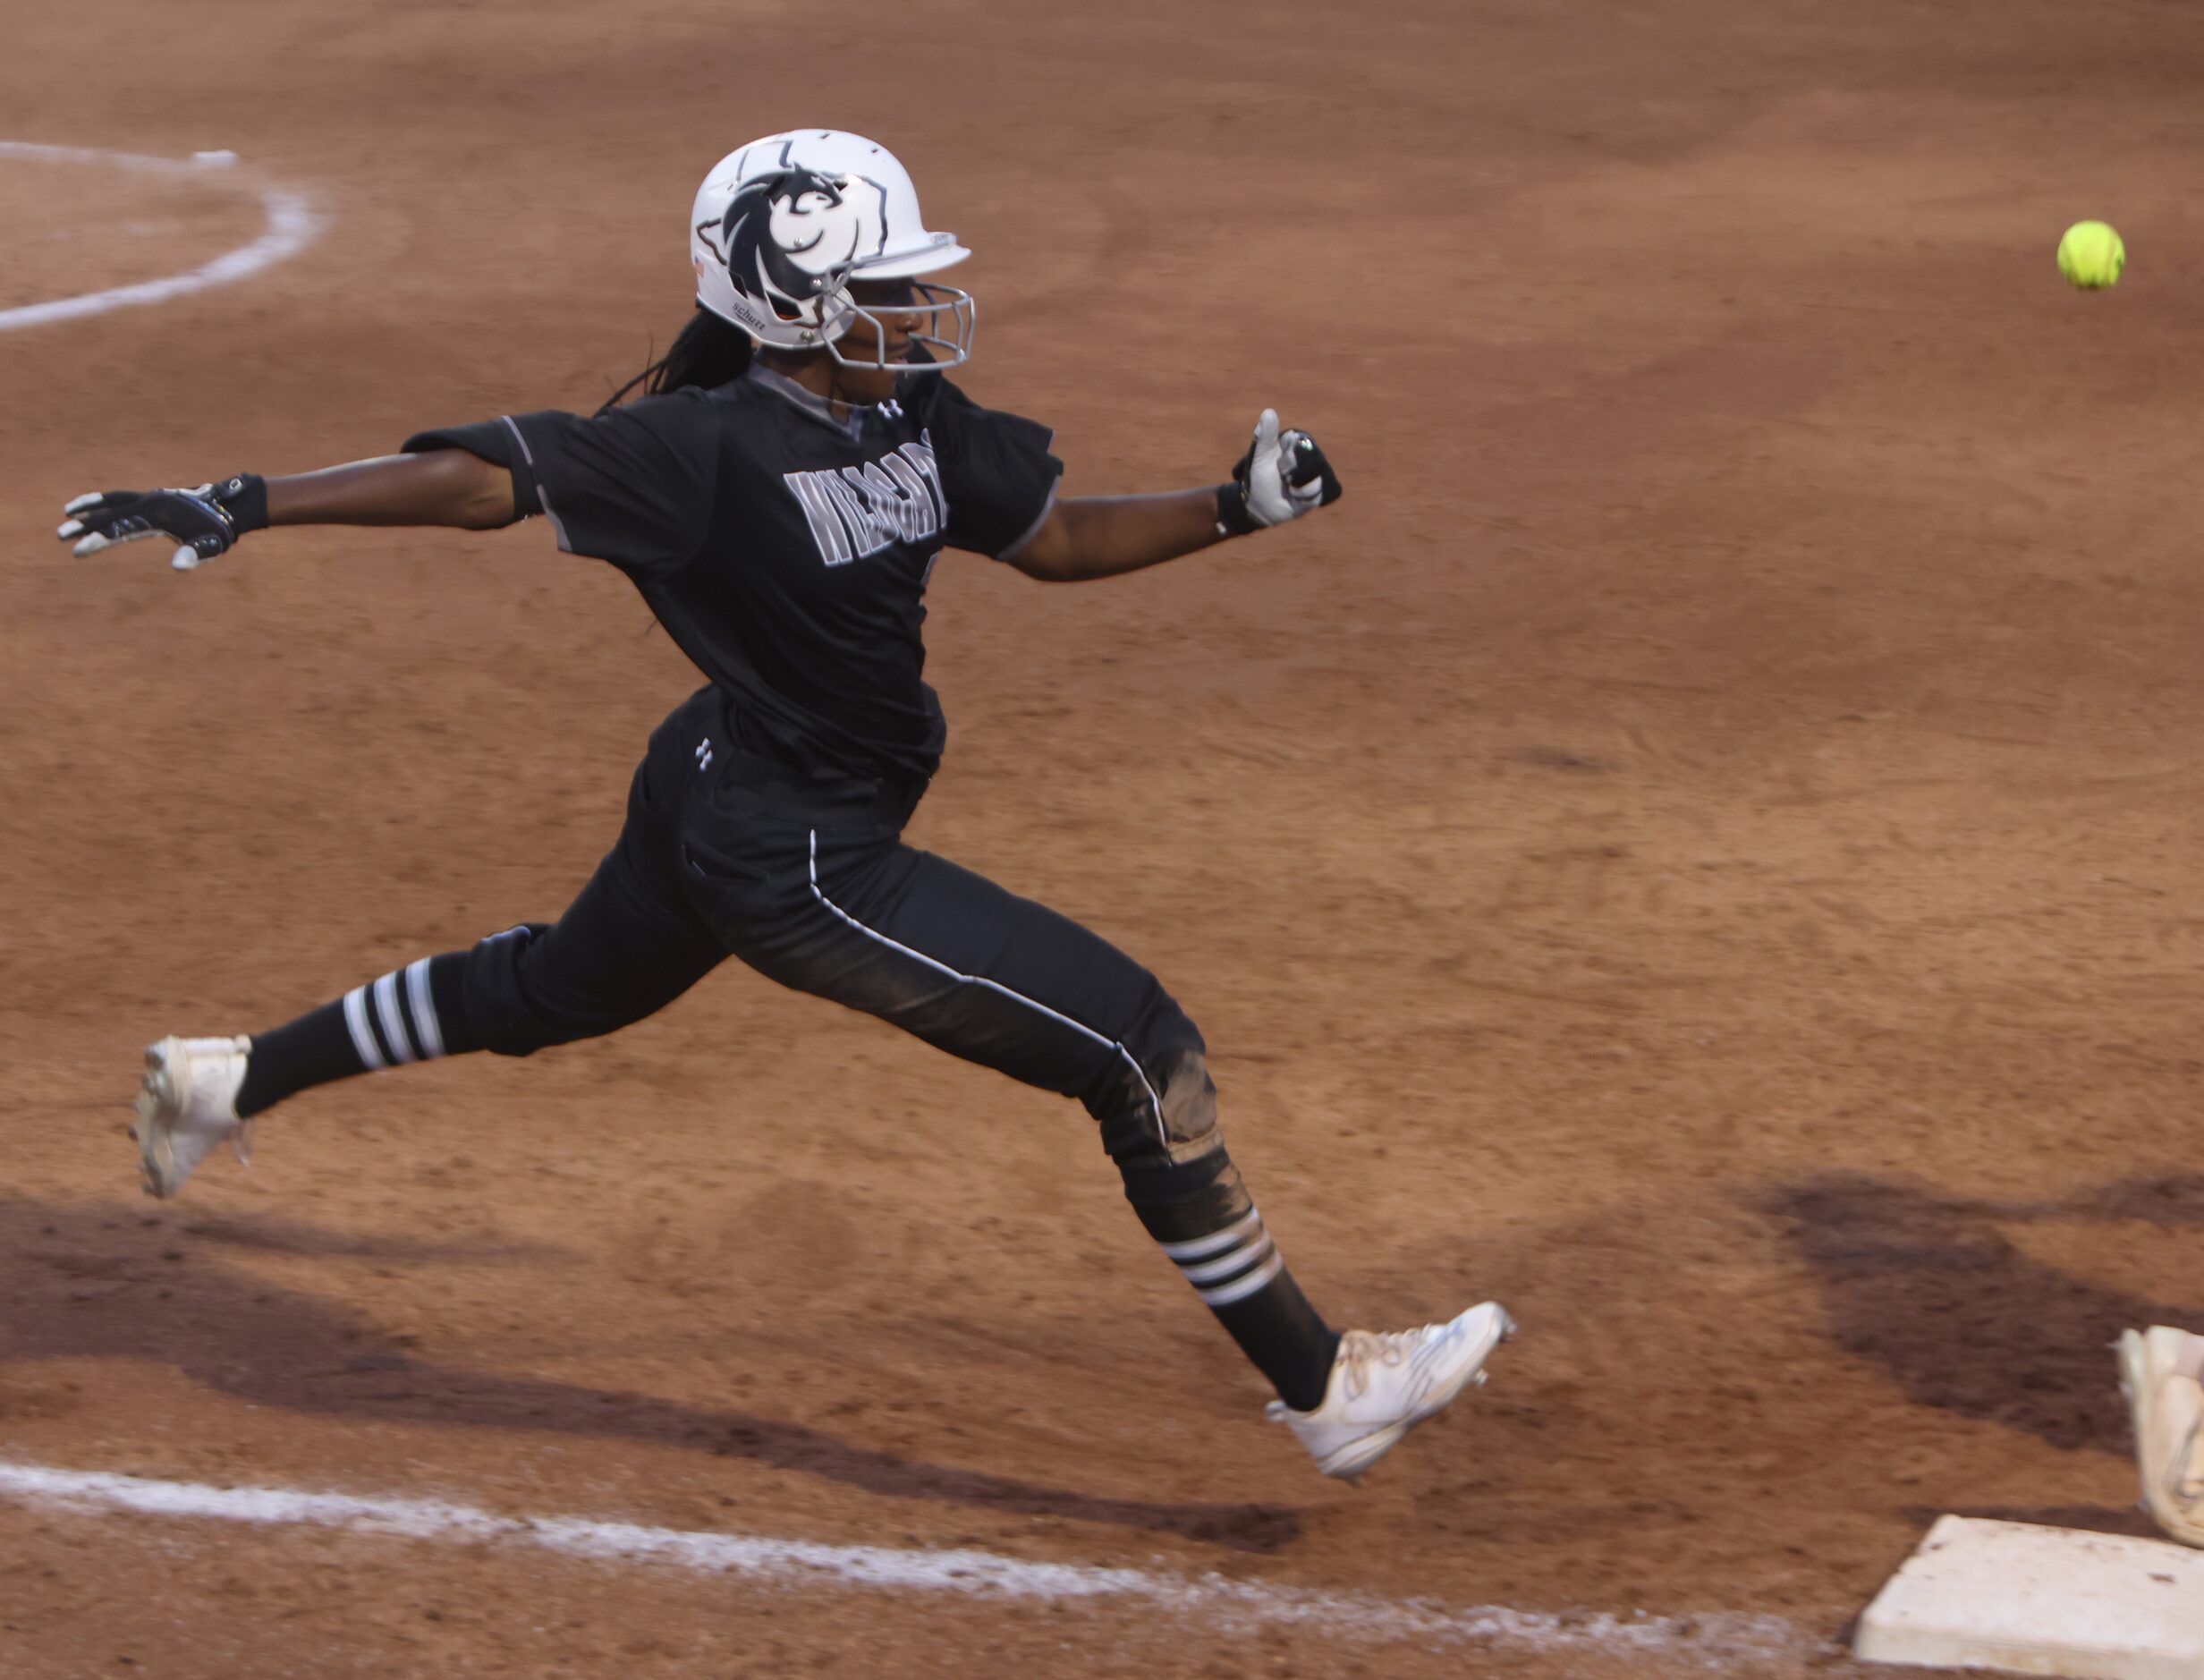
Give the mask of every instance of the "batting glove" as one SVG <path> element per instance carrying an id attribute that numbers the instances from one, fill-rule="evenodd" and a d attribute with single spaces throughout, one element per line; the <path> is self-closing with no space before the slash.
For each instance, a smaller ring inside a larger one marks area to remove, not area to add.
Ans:
<path id="1" fill-rule="evenodd" d="M 1237 536 L 1289 522 L 1340 498 L 1343 487 L 1321 449 L 1304 431 L 1282 429 L 1276 410 L 1265 409 L 1259 419 L 1249 451 L 1233 468 L 1232 481 L 1217 489 L 1217 530 L 1220 536 Z"/>
<path id="2" fill-rule="evenodd" d="M 70 517 L 55 529 L 57 539 L 76 539 L 72 555 L 84 558 L 111 547 L 158 536 L 176 544 L 169 564 L 179 572 L 193 569 L 229 550 L 243 534 L 267 527 L 266 481 L 258 475 L 243 474 L 193 489 L 165 489 L 149 492 L 114 491 L 80 496 L 64 505 Z"/>

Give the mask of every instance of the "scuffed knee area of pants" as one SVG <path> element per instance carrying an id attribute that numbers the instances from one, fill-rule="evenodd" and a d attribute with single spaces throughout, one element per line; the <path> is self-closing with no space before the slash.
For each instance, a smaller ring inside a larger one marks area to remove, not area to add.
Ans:
<path id="1" fill-rule="evenodd" d="M 1252 1201 L 1240 1172 L 1221 1147 L 1202 1159 L 1180 1164 L 1119 1162 L 1127 1198 L 1148 1233 L 1158 1242 L 1170 1243 L 1196 1239 L 1225 1228 L 1252 1210 Z"/>
<path id="2" fill-rule="evenodd" d="M 1207 1065 L 1205 1053 L 1190 1049 L 1178 1055 L 1167 1073 L 1161 1093 L 1166 1147 L 1174 1163 L 1184 1163 L 1222 1151 L 1224 1146 L 1217 1121 L 1216 1090 Z"/>
<path id="3" fill-rule="evenodd" d="M 1140 1162 L 1182 1164 L 1201 1160 L 1224 1149 L 1216 1117 L 1216 1093 L 1201 1049 L 1177 1050 L 1158 1065 L 1135 1065 L 1120 1057 L 1118 1066 L 1106 1070 L 1106 1090 L 1087 1095 L 1087 1105 L 1100 1121 L 1105 1150 L 1123 1166 Z"/>

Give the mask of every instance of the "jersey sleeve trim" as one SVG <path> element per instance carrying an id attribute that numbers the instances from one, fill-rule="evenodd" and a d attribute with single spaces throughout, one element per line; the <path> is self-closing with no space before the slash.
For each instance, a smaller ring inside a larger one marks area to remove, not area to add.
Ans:
<path id="1" fill-rule="evenodd" d="M 573 552 L 564 527 L 537 476 L 535 458 L 524 434 L 513 418 L 509 414 L 500 418 L 520 449 L 534 501 L 547 519 L 560 551 L 570 554 Z M 516 487 L 516 504 L 519 498 Z"/>
<path id="2" fill-rule="evenodd" d="M 1048 520 L 1055 508 L 1061 486 L 1061 474 L 1050 484 L 1039 512 L 1032 523 L 1022 535 L 993 557 L 1005 563 L 1013 563 L 1038 535 Z"/>
<path id="3" fill-rule="evenodd" d="M 402 454 L 421 454 L 456 448 L 506 469 L 513 476 L 516 520 L 544 512 L 532 457 L 510 415 L 495 421 L 478 422 L 424 431 L 408 437 L 401 445 Z"/>

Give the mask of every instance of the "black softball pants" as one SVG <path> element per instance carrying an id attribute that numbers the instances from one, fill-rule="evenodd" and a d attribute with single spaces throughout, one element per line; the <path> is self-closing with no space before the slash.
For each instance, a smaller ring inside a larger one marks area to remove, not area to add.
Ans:
<path id="1" fill-rule="evenodd" d="M 866 780 L 815 781 L 734 745 L 725 701 L 707 689 L 661 725 L 633 779 L 620 839 L 557 923 L 520 925 L 462 952 L 419 960 L 252 1041 L 238 1112 L 253 1116 L 310 1086 L 401 1064 L 479 1049 L 514 1056 L 615 1031 L 664 1008 L 731 955 L 782 984 L 872 1014 L 958 1056 L 1081 1101 L 1095 1118 L 1140 1223 L 1288 1404 L 1307 1410 L 1323 1400 L 1339 1342 L 1293 1282 L 1221 1140 L 1202 1038 L 1148 971 L 1072 921 L 901 840 L 917 789 Z"/>
<path id="2" fill-rule="evenodd" d="M 1083 1102 L 1121 1167 L 1170 1167 L 1218 1150 L 1215 1096 L 1199 1031 L 1149 972 L 1076 922 L 900 839 L 916 790 L 865 780 L 818 782 L 734 745 L 725 703 L 707 690 L 662 724 L 633 779 L 620 839 L 556 924 L 529 924 L 480 943 L 467 956 L 463 1010 L 486 1049 L 513 1055 L 615 1031 L 665 1006 L 731 955 L 784 985 L 876 1015 L 954 1055 Z"/>

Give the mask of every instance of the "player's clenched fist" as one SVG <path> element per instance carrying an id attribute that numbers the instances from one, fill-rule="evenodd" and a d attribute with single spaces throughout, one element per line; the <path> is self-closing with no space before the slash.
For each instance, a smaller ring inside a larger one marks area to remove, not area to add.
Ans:
<path id="1" fill-rule="evenodd" d="M 1320 448 L 1304 431 L 1282 429 L 1276 410 L 1265 409 L 1259 419 L 1249 450 L 1234 466 L 1231 483 L 1219 487 L 1217 523 L 1223 535 L 1235 536 L 1285 522 L 1337 500 L 1343 492 L 1340 481 Z"/>
<path id="2" fill-rule="evenodd" d="M 258 475 L 245 474 L 191 489 L 102 492 L 78 496 L 64 505 L 69 517 L 55 530 L 62 540 L 76 539 L 72 553 L 81 558 L 118 544 L 162 536 L 176 545 L 169 564 L 177 570 L 190 570 L 227 551 L 243 534 L 267 526 L 266 482 Z"/>

